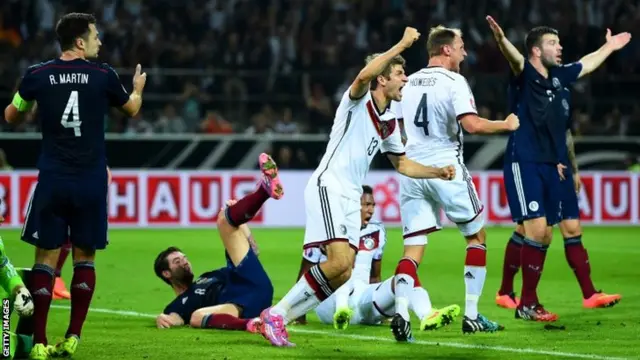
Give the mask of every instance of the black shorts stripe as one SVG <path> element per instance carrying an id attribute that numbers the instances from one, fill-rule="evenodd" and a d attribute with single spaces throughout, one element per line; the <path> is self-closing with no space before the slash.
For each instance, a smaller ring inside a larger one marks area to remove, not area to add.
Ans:
<path id="1" fill-rule="evenodd" d="M 327 192 L 326 187 L 321 186 L 319 189 L 319 195 L 323 220 L 325 226 L 325 230 L 327 235 L 327 239 L 335 239 L 335 232 L 332 219 L 329 200 Z"/>
<path id="2" fill-rule="evenodd" d="M 480 202 L 475 191 L 473 186 L 472 179 L 465 166 L 462 160 L 462 154 L 463 150 L 461 136 L 462 128 L 459 122 L 457 122 L 458 130 L 456 135 L 458 144 L 457 153 L 456 157 L 461 168 L 463 172 L 463 178 L 467 184 L 468 192 L 469 197 L 475 214 L 479 213 L 481 209 Z"/>

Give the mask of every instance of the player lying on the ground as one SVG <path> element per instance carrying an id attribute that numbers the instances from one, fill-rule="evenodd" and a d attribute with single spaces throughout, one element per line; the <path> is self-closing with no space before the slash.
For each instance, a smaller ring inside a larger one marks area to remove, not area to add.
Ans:
<path id="1" fill-rule="evenodd" d="M 157 328 L 167 328 L 175 326 L 189 325 L 196 328 L 209 328 L 235 330 L 245 330 L 256 333 L 260 331 L 259 314 L 271 305 L 273 297 L 273 285 L 253 250 L 249 240 L 251 236 L 246 223 L 252 219 L 266 200 L 270 198 L 279 199 L 283 196 L 283 189 L 277 174 L 276 165 L 268 155 L 260 154 L 260 163 L 263 175 L 256 191 L 237 201 L 231 200 L 227 202 L 227 207 L 219 211 L 217 223 L 219 233 L 225 249 L 226 267 L 204 273 L 195 280 L 189 260 L 177 247 L 171 247 L 161 252 L 155 260 L 154 268 L 157 276 L 172 287 L 177 296 L 156 319 Z"/>
<path id="2" fill-rule="evenodd" d="M 561 203 L 559 225 L 564 241 L 566 259 L 576 276 L 583 294 L 583 307 L 590 308 L 613 306 L 622 297 L 616 293 L 612 295 L 597 291 L 593 285 L 588 254 L 582 243 L 582 233 L 577 195 L 580 189 L 580 181 L 571 132 L 570 92 L 567 84 L 563 84 L 560 88 L 554 90 L 553 96 L 559 100 L 561 108 L 556 115 L 554 131 L 555 146 L 559 154 L 559 162 L 558 169 L 560 174 L 559 199 Z M 504 308 L 517 309 L 519 316 L 530 320 L 553 321 L 558 316 L 545 311 L 541 308 L 536 311 L 526 311 L 519 306 L 520 302 L 513 290 L 513 280 L 519 269 L 523 267 L 523 285 L 525 278 L 528 283 L 531 278 L 529 267 L 524 265 L 530 256 L 523 253 L 523 248 L 531 248 L 531 241 L 527 239 L 525 227 L 526 210 L 506 246 L 503 270 L 502 285 L 496 296 L 496 303 Z M 627 35 L 623 34 L 612 37 L 608 31 L 606 45 L 597 52 L 586 56 L 578 62 L 562 66 L 557 58 L 559 42 L 557 30 L 542 27 L 531 30 L 527 38 L 528 48 L 540 50 L 541 63 L 552 71 L 551 75 L 561 77 L 559 70 L 575 68 L 572 78 L 576 79 L 589 73 L 599 66 L 611 52 L 628 42 Z M 501 28 L 494 19 L 488 15 L 487 19 L 501 51 L 510 64 L 513 74 L 518 75 L 524 72 L 526 63 L 533 64 L 532 56 L 527 60 L 507 38 Z M 544 236 L 546 243 L 543 254 L 551 241 L 553 222 L 548 221 Z M 535 198 L 526 198 L 529 210 L 535 215 L 538 205 L 534 206 Z M 535 272 L 539 281 L 542 265 L 532 264 L 539 267 L 540 271 Z M 518 196 L 527 197 L 526 192 Z M 534 301 L 534 310 L 538 304 Z"/>
<path id="3" fill-rule="evenodd" d="M 5 299 L 9 299 L 10 304 L 9 311 L 9 318 L 14 309 L 20 318 L 16 332 L 10 332 L 10 358 L 28 356 L 31 350 L 32 346 L 30 318 L 33 313 L 34 307 L 33 301 L 31 295 L 25 285 L 25 274 L 29 271 L 22 269 L 15 269 L 8 257 L 1 236 L 0 239 L 0 298 Z M 0 218 L 0 224 L 5 219 Z"/>
<path id="4" fill-rule="evenodd" d="M 395 307 L 394 280 L 393 276 L 381 283 L 381 262 L 386 242 L 386 230 L 381 222 L 371 220 L 375 209 L 372 187 L 363 186 L 363 194 L 361 198 L 361 217 L 362 221 L 359 248 L 350 280 L 316 308 L 316 313 L 321 321 L 326 324 L 334 324 L 335 329 L 345 329 L 349 324 L 378 325 L 393 316 Z M 432 330 L 450 324 L 460 312 L 460 307 L 456 305 L 451 305 L 439 310 L 433 309 L 427 290 L 417 285 L 413 290 L 409 306 L 415 313 L 421 321 L 421 330 Z M 304 251 L 303 256 L 303 267 L 309 268 L 316 264 L 326 261 L 326 257 L 323 253 L 321 248 L 311 248 Z"/>
<path id="5" fill-rule="evenodd" d="M 372 188 L 364 185 L 361 200 L 361 231 L 359 243 L 359 250 L 355 260 L 355 265 L 350 280 L 316 308 L 316 313 L 323 323 L 333 323 L 335 328 L 344 329 L 350 324 L 377 325 L 394 315 L 395 301 L 393 278 L 381 282 L 381 262 L 386 242 L 386 232 L 384 226 L 381 222 L 371 220 L 375 210 L 375 204 Z M 419 286 L 414 288 L 409 306 L 416 314 L 421 321 L 421 330 L 428 330 L 435 329 L 449 324 L 460 311 L 459 305 L 452 305 L 440 310 L 433 309 L 427 291 Z M 304 274 L 310 267 L 327 260 L 321 248 L 311 248 L 304 251 L 300 274 Z M 297 318 L 297 323 L 306 323 L 306 317 Z"/>

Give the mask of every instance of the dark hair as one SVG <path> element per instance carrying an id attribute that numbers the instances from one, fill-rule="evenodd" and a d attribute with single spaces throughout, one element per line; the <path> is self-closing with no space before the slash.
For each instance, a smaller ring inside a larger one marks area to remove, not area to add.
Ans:
<path id="1" fill-rule="evenodd" d="M 364 185 L 362 186 L 363 194 L 368 194 L 373 195 L 373 191 L 372 187 L 367 185 Z"/>
<path id="2" fill-rule="evenodd" d="M 154 264 L 154 268 L 155 274 L 167 284 L 171 285 L 171 282 L 163 276 L 162 272 L 169 269 L 169 263 L 167 258 L 171 253 L 176 252 L 182 252 L 179 248 L 172 246 L 159 253 L 155 260 Z"/>
<path id="3" fill-rule="evenodd" d="M 396 65 L 400 65 L 404 68 L 406 64 L 406 60 L 400 55 L 398 55 L 391 59 L 391 60 L 388 64 L 384 69 L 380 75 L 388 79 L 389 79 L 391 74 L 392 68 Z M 365 64 L 368 64 L 374 59 L 381 55 L 381 53 L 375 53 L 367 56 L 365 60 Z M 374 91 L 377 87 L 377 77 L 371 81 L 370 89 Z"/>
<path id="4" fill-rule="evenodd" d="M 462 33 L 459 29 L 447 28 L 441 25 L 430 29 L 427 41 L 427 50 L 429 57 L 440 55 L 443 46 L 448 45 L 452 45 L 456 36 L 462 37 Z"/>
<path id="5" fill-rule="evenodd" d="M 62 51 L 70 50 L 74 47 L 76 39 L 80 37 L 86 38 L 90 30 L 89 28 L 90 24 L 96 24 L 96 19 L 93 15 L 84 13 L 70 13 L 63 16 L 58 22 L 56 26 L 56 34 Z"/>
<path id="6" fill-rule="evenodd" d="M 538 47 L 541 45 L 541 41 L 544 35 L 548 34 L 557 35 L 559 34 L 557 30 L 553 28 L 546 26 L 541 26 L 533 28 L 529 31 L 525 39 L 525 47 L 528 54 L 530 54 L 533 48 L 534 47 Z"/>

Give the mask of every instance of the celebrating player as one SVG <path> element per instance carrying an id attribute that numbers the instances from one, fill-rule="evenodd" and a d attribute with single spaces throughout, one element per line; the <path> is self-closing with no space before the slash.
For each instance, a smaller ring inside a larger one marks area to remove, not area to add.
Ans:
<path id="1" fill-rule="evenodd" d="M 270 198 L 279 199 L 283 196 L 283 189 L 278 177 L 275 163 L 267 154 L 261 154 L 260 161 L 263 177 L 256 191 L 237 201 L 228 201 L 226 209 L 221 209 L 217 219 L 218 230 L 226 251 L 227 267 L 204 273 L 194 281 L 194 275 L 187 257 L 177 247 L 171 247 L 161 252 L 156 259 L 154 267 L 156 275 L 172 287 L 177 296 L 156 319 L 157 327 L 164 328 L 188 324 L 193 327 L 238 330 L 244 330 L 256 333 L 260 331 L 260 313 L 271 305 L 273 296 L 273 285 L 248 241 L 252 237 L 246 223 L 252 219 L 266 200 Z"/>
<path id="2" fill-rule="evenodd" d="M 33 359 L 47 359 L 50 355 L 47 349 L 46 323 L 51 302 L 55 268 L 61 247 L 69 235 L 73 246 L 74 275 L 71 284 L 71 319 L 64 341 L 56 345 L 53 356 L 70 356 L 75 353 L 93 294 L 96 281 L 94 263 L 96 250 L 104 249 L 107 244 L 107 171 L 104 136 L 104 117 L 110 106 L 118 107 L 130 116 L 136 115 L 142 105 L 142 93 L 146 80 L 146 74 L 141 74 L 138 64 L 133 80 L 133 93 L 127 94 L 116 73 L 109 65 L 88 61 L 96 58 L 101 44 L 93 15 L 72 12 L 63 16 L 57 24 L 56 31 L 62 51 L 60 58 L 29 67 L 24 76 L 11 104 L 5 109 L 5 119 L 11 123 L 19 122 L 37 101 L 42 130 L 42 151 L 38 163 L 39 175 L 37 184 L 29 206 L 21 238 L 36 246 L 36 258 L 29 287 L 34 303 L 34 346 L 29 357 Z"/>
<path id="3" fill-rule="evenodd" d="M 560 157 L 561 178 L 560 191 L 561 210 L 559 227 L 564 239 L 566 259 L 576 276 L 583 294 L 583 307 L 588 308 L 607 307 L 619 302 L 621 296 L 617 294 L 611 295 L 596 291 L 591 278 L 588 254 L 581 241 L 582 235 L 577 195 L 581 186 L 570 127 L 570 91 L 566 85 L 561 88 L 553 90 L 553 95 L 559 99 L 552 110 L 560 123 L 552 128 L 556 148 Z M 496 303 L 504 308 L 517 309 L 519 300 L 513 290 L 514 277 L 521 266 L 521 252 L 526 233 L 523 224 L 519 222 L 506 247 L 503 271 L 502 285 L 496 296 Z M 493 18 L 488 15 L 487 19 L 500 49 L 509 62 L 513 72 L 517 75 L 523 72 L 525 65 L 524 57 L 506 37 L 503 31 Z M 552 64 L 558 64 L 553 55 L 558 51 L 547 43 L 550 39 L 557 41 L 557 33 L 552 29 L 535 29 L 530 34 L 531 38 L 527 42 L 528 50 L 530 45 L 538 48 L 541 53 L 548 52 L 548 59 L 543 54 L 535 63 L 547 61 Z M 530 319 L 537 320 L 554 320 L 553 314 L 545 315 L 543 311 Z M 547 227 L 546 236 L 551 240 L 551 227 Z M 531 56 L 529 61 L 532 67 L 535 58 Z M 597 66 L 590 63 L 587 57 L 587 66 Z M 546 66 L 556 70 L 555 66 Z M 547 225 L 552 225 L 550 221 Z M 567 164 L 571 165 L 568 169 Z"/>
<path id="4" fill-rule="evenodd" d="M 413 28 L 406 28 L 402 40 L 386 52 L 368 57 L 365 66 L 345 93 L 338 107 L 326 151 L 318 167 L 310 178 L 305 190 L 306 225 L 304 243 L 304 248 L 326 246 L 327 261 L 311 268 L 285 296 L 272 308 L 266 310 L 261 317 L 270 341 L 274 346 L 292 346 L 285 328 L 286 324 L 313 309 L 349 279 L 358 244 L 360 228 L 360 200 L 363 182 L 368 172 L 371 161 L 379 150 L 386 154 L 399 173 L 416 178 L 439 178 L 449 180 L 455 175 L 452 165 L 441 168 L 424 166 L 410 160 L 404 154 L 404 149 L 395 116 L 388 108 L 391 100 L 400 100 L 402 88 L 407 80 L 403 66 L 406 61 L 399 55 L 417 40 L 420 34 Z"/>
<path id="5" fill-rule="evenodd" d="M 316 308 L 316 313 L 322 322 L 328 324 L 333 322 L 334 327 L 343 329 L 349 324 L 377 325 L 392 316 L 395 303 L 393 276 L 381 283 L 381 262 L 386 242 L 386 232 L 383 224 L 377 221 L 371 221 L 375 207 L 372 188 L 364 185 L 361 201 L 362 230 L 360 235 L 359 246 L 352 275 L 349 281 L 353 290 L 350 295 L 338 291 L 333 294 Z M 417 287 L 412 290 L 416 296 L 412 296 L 410 306 L 420 319 L 422 330 L 433 330 L 451 323 L 460 311 L 460 306 L 452 305 L 439 310 L 433 308 L 428 294 L 424 288 Z M 310 248 L 305 250 L 304 255 L 306 267 L 326 261 L 326 257 L 319 248 Z"/>
<path id="6" fill-rule="evenodd" d="M 423 257 L 428 234 L 440 229 L 440 209 L 444 209 L 448 218 L 457 224 L 467 243 L 464 271 L 466 290 L 466 305 L 462 329 L 465 333 L 499 330 L 500 326 L 478 313 L 477 305 L 486 277 L 486 255 L 484 219 L 480 214 L 483 208 L 462 158 L 462 128 L 473 134 L 488 134 L 516 130 L 519 125 L 518 118 L 512 114 L 503 121 L 493 121 L 478 117 L 473 96 L 465 78 L 459 74 L 460 64 L 466 56 L 461 30 L 439 26 L 430 30 L 427 45 L 429 62 L 427 67 L 409 76 L 409 83 L 404 87 L 402 102 L 394 104 L 393 108 L 400 118 L 412 120 L 403 122 L 408 139 L 406 146 L 408 157 L 421 163 L 439 165 L 455 162 L 456 178 L 446 182 L 436 179 L 423 180 L 406 178 L 400 180 L 400 201 L 404 243 L 404 256 L 397 264 L 395 280 L 396 312 L 391 323 L 392 331 L 397 341 L 406 341 L 412 338 L 408 305 L 413 294 L 413 288 L 421 286 L 417 273 L 417 268 Z"/>

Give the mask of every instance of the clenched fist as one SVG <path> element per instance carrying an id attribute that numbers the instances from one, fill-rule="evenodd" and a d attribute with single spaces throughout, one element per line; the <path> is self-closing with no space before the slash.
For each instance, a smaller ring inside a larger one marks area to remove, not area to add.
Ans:
<path id="1" fill-rule="evenodd" d="M 505 120 L 507 128 L 507 130 L 512 131 L 514 131 L 518 129 L 520 125 L 520 123 L 519 119 L 516 115 L 512 113 L 513 114 L 508 115 L 506 119 Z"/>
<path id="2" fill-rule="evenodd" d="M 449 165 L 444 167 L 440 168 L 439 178 L 445 180 L 451 180 L 455 178 L 456 172 L 455 167 L 451 165 Z"/>
<path id="3" fill-rule="evenodd" d="M 404 33 L 404 34 L 400 42 L 400 43 L 405 49 L 411 47 L 413 43 L 419 39 L 420 35 L 420 33 L 415 28 L 411 27 L 406 27 Z"/>

